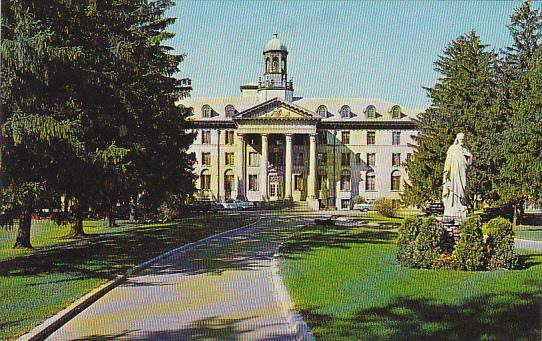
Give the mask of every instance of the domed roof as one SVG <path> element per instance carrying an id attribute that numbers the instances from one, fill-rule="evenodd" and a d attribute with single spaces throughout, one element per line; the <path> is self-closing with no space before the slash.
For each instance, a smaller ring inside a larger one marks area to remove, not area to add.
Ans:
<path id="1" fill-rule="evenodd" d="M 269 40 L 265 46 L 264 51 L 264 53 L 270 51 L 287 51 L 287 49 L 285 45 L 278 39 L 278 34 L 275 33 L 273 39 Z"/>

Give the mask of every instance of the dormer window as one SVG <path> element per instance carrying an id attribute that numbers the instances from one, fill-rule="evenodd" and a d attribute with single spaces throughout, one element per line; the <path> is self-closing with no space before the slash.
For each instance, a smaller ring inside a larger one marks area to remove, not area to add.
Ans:
<path id="1" fill-rule="evenodd" d="M 202 117 L 205 118 L 211 118 L 212 116 L 212 110 L 210 106 L 208 105 L 204 105 L 202 108 Z"/>
<path id="2" fill-rule="evenodd" d="M 343 118 L 350 118 L 351 116 L 351 110 L 349 106 L 347 105 L 345 105 L 341 107 L 340 112 L 340 117 Z"/>
<path id="3" fill-rule="evenodd" d="M 318 110 L 316 112 L 318 116 L 322 118 L 326 118 L 327 116 L 328 109 L 327 108 L 325 105 L 321 105 L 316 109 Z"/>
<path id="4" fill-rule="evenodd" d="M 372 119 L 376 118 L 376 109 L 374 105 L 369 105 L 366 110 L 366 114 L 367 118 Z"/>
<path id="5" fill-rule="evenodd" d="M 392 119 L 400 119 L 401 117 L 401 110 L 400 106 L 396 105 L 394 107 L 393 105 L 391 112 L 392 110 Z"/>
<path id="6" fill-rule="evenodd" d="M 225 108 L 225 114 L 227 118 L 231 118 L 235 113 L 236 111 L 233 105 L 227 105 Z"/>

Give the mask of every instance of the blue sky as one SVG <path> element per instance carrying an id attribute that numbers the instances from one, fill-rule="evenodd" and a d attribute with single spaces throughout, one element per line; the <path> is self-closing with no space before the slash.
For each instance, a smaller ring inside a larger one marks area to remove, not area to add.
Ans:
<path id="1" fill-rule="evenodd" d="M 509 44 L 511 40 L 507 28 L 509 17 L 520 2 L 406 1 L 386 1 L 380 2 L 358 1 L 342 2 L 320 1 L 250 1 L 237 2 L 179 1 L 167 14 L 179 19 L 170 29 L 178 35 L 169 43 L 179 52 L 187 54 L 182 66 L 181 76 L 191 78 L 193 87 L 192 96 L 236 96 L 240 94 L 239 84 L 257 81 L 263 70 L 263 47 L 275 31 L 288 48 L 289 54 L 288 76 L 294 79 L 295 96 L 312 97 L 346 97 L 381 98 L 409 107 L 424 109 L 429 103 L 422 86 L 433 86 L 438 76 L 432 65 L 446 45 L 461 34 L 474 30 L 480 35 L 483 42 L 499 49 Z M 537 8 L 542 7 L 539 2 L 532 4 Z"/>

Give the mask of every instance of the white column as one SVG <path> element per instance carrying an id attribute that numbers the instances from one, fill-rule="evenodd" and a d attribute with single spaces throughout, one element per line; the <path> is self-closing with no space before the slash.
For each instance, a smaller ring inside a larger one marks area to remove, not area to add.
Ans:
<path id="1" fill-rule="evenodd" d="M 236 149 L 236 153 L 234 162 L 235 162 L 236 175 L 236 179 L 237 197 L 239 199 L 245 200 L 246 197 L 245 192 L 245 181 L 246 177 L 244 173 L 245 173 L 245 153 L 246 155 L 245 148 L 245 142 L 243 134 L 237 134 Z"/>
<path id="2" fill-rule="evenodd" d="M 285 137 L 286 140 L 285 145 L 285 173 L 284 171 L 285 177 L 285 199 L 292 199 L 292 134 L 286 134 Z"/>
<path id="3" fill-rule="evenodd" d="M 221 188 L 221 171 L 222 173 L 221 167 L 220 146 L 221 132 L 219 128 L 217 131 L 217 189 L 216 193 L 217 197 L 217 200 L 222 201 Z"/>
<path id="4" fill-rule="evenodd" d="M 316 134 L 309 134 L 310 141 L 309 156 L 309 164 L 308 187 L 308 199 L 314 199 L 318 196 L 315 195 L 316 183 Z"/>
<path id="5" fill-rule="evenodd" d="M 262 196 L 262 200 L 266 200 L 268 196 L 267 194 L 268 190 L 268 134 L 261 134 L 261 147 L 260 170 L 260 192 Z"/>

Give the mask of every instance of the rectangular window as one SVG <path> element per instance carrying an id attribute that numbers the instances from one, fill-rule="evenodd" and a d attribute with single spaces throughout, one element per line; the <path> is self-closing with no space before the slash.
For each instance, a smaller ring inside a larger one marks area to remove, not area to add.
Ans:
<path id="1" fill-rule="evenodd" d="M 375 143 L 375 138 L 376 132 L 374 131 L 368 131 L 367 134 L 367 145 L 374 145 Z"/>
<path id="2" fill-rule="evenodd" d="M 341 165 L 344 166 L 350 166 L 350 153 L 342 153 L 341 158 Z"/>
<path id="3" fill-rule="evenodd" d="M 346 210 L 350 209 L 350 199 L 341 199 L 341 208 Z"/>
<path id="4" fill-rule="evenodd" d="M 258 166 L 259 164 L 259 154 L 255 152 L 249 152 L 249 166 Z"/>
<path id="5" fill-rule="evenodd" d="M 303 175 L 299 174 L 295 174 L 297 175 L 294 175 L 294 189 L 298 191 L 302 191 L 304 188 L 304 186 Z"/>
<path id="6" fill-rule="evenodd" d="M 252 174 L 250 175 L 249 176 L 249 191 L 258 191 L 258 175 Z"/>
<path id="7" fill-rule="evenodd" d="M 325 145 L 327 145 L 327 131 L 322 131 L 318 132 L 318 144 Z"/>
<path id="8" fill-rule="evenodd" d="M 234 153 L 230 152 L 226 152 L 228 153 L 225 153 L 225 165 L 228 166 L 233 166 L 234 164 Z"/>
<path id="9" fill-rule="evenodd" d="M 327 175 L 319 175 L 318 178 L 317 186 L 317 190 L 320 191 L 326 190 L 328 189 L 327 180 Z"/>
<path id="10" fill-rule="evenodd" d="M 211 131 L 202 131 L 202 144 L 211 144 Z"/>
<path id="11" fill-rule="evenodd" d="M 317 155 L 318 164 L 321 166 L 324 166 L 326 164 L 327 158 L 327 154 L 324 152 L 319 152 Z"/>
<path id="12" fill-rule="evenodd" d="M 204 190 L 210 190 L 211 186 L 210 184 L 211 180 L 211 178 L 210 174 L 203 174 L 205 175 L 201 175 L 201 189 Z"/>
<path id="13" fill-rule="evenodd" d="M 233 145 L 234 143 L 234 131 L 226 131 L 225 134 L 225 144 L 228 145 Z"/>
<path id="14" fill-rule="evenodd" d="M 361 164 L 361 153 L 356 153 L 356 162 L 357 164 Z"/>
<path id="15" fill-rule="evenodd" d="M 367 166 L 369 166 L 374 167 L 376 163 L 376 154 L 374 153 L 367 153 Z"/>
<path id="16" fill-rule="evenodd" d="M 297 165 L 303 165 L 304 163 L 304 156 L 302 152 L 299 152 L 294 154 L 294 164 Z"/>
<path id="17" fill-rule="evenodd" d="M 207 152 L 203 152 L 205 153 L 202 153 L 202 165 L 206 166 L 210 166 L 211 164 L 211 153 Z"/>
<path id="18" fill-rule="evenodd" d="M 396 131 L 392 132 L 392 145 L 399 145 L 401 144 L 400 137 L 400 132 Z"/>
<path id="19" fill-rule="evenodd" d="M 348 131 L 343 131 L 342 133 L 341 140 L 343 144 L 350 144 L 350 132 Z"/>
<path id="20" fill-rule="evenodd" d="M 392 166 L 395 167 L 399 167 L 401 164 L 401 154 L 399 153 L 393 153 L 392 156 Z"/>
<path id="21" fill-rule="evenodd" d="M 343 191 L 350 191 L 351 189 L 351 180 L 350 173 L 346 172 L 345 171 L 342 175 L 341 173 L 340 184 L 340 190 Z"/>
<path id="22" fill-rule="evenodd" d="M 375 191 L 375 182 L 376 182 L 374 173 L 368 173 L 366 177 L 366 191 Z"/>

